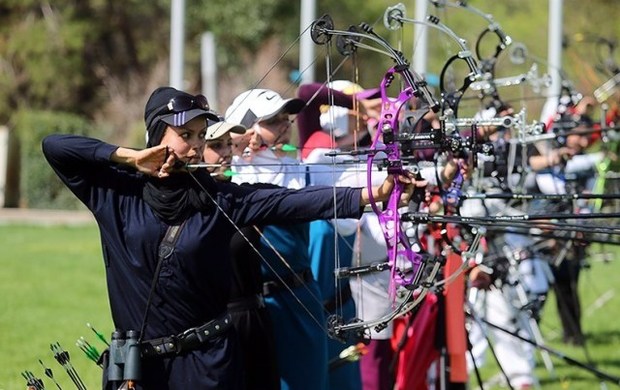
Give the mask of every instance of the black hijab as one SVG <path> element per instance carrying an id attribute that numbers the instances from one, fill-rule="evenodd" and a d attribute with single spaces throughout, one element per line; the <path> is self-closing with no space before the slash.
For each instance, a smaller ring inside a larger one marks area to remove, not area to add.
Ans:
<path id="1" fill-rule="evenodd" d="M 170 225 L 177 224 L 188 218 L 195 213 L 201 211 L 206 211 L 214 207 L 212 199 L 216 191 L 214 180 L 203 170 L 190 173 L 176 173 L 163 179 L 148 177 L 143 190 L 143 197 L 145 201 L 153 210 L 158 217 Z"/>
<path id="2" fill-rule="evenodd" d="M 215 194 L 215 182 L 205 171 L 200 170 L 191 174 L 185 173 L 174 173 L 169 177 L 163 179 L 148 177 L 143 190 L 143 198 L 151 207 L 159 218 L 169 224 L 178 224 L 196 212 L 206 210 L 214 205 L 206 191 Z M 173 98 L 183 97 L 187 100 L 193 101 L 197 97 L 171 87 L 160 87 L 155 90 L 148 99 L 145 109 L 145 116 L 147 147 L 152 147 L 160 144 L 166 130 L 169 125 L 181 126 L 198 116 L 205 116 L 205 119 L 220 120 L 215 113 L 204 107 L 193 106 L 185 112 L 170 111 L 168 107 Z M 200 181 L 200 186 L 196 181 Z"/>

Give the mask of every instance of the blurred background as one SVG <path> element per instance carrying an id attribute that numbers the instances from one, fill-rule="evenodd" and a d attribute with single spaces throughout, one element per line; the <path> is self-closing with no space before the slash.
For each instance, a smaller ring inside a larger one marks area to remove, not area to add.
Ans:
<path id="1" fill-rule="evenodd" d="M 144 147 L 143 109 L 149 95 L 157 86 L 173 84 L 189 92 L 206 94 L 217 111 L 223 113 L 236 95 L 251 87 L 270 88 L 289 98 L 295 95 L 299 80 L 308 80 L 309 72 L 300 63 L 302 31 L 308 36 L 310 22 L 301 19 L 303 1 L 277 0 L 205 0 L 183 1 L 181 47 L 172 47 L 174 5 L 178 0 L 0 0 L 0 210 L 84 210 L 51 171 L 40 151 L 41 138 L 52 133 L 84 134 L 129 147 Z M 100 350 L 104 347 L 84 324 L 89 321 L 107 336 L 111 329 L 98 231 L 90 219 L 68 227 L 59 213 L 50 216 L 63 227 L 9 225 L 0 216 L 0 390 L 17 388 L 24 384 L 19 372 L 31 368 L 41 377 L 40 357 L 60 375 L 64 374 L 49 356 L 49 343 L 57 340 L 74 355 L 73 360 L 90 388 L 97 388 L 100 369 L 78 353 L 74 343 L 79 336 L 87 336 Z M 620 2 L 616 0 L 473 0 L 466 2 L 497 22 L 514 43 L 497 55 L 495 77 L 504 78 L 527 73 L 535 66 L 540 76 L 549 71 L 560 72 L 578 93 L 589 95 L 620 72 L 617 47 L 620 36 Z M 427 29 L 427 50 L 411 24 L 392 31 L 384 25 L 384 13 L 395 1 L 317 0 L 313 12 L 316 18 L 329 13 L 336 29 L 345 30 L 364 21 L 414 64 L 421 60 L 425 67 L 423 76 L 438 95 L 438 78 L 447 61 L 460 50 L 454 41 L 436 29 Z M 581 283 L 584 302 L 588 305 L 585 321 L 594 359 L 601 369 L 615 372 L 620 365 L 619 305 L 606 305 L 614 299 L 619 265 L 605 257 Z M 366 88 L 376 88 L 393 61 L 384 55 L 360 48 L 355 56 L 346 58 L 327 46 L 316 46 L 310 62 L 314 70 L 311 80 L 352 79 Z M 442 1 L 426 2 L 426 14 L 436 16 L 474 50 L 476 44 L 484 56 L 494 55 L 499 39 L 488 31 L 489 20 L 458 8 L 441 6 Z M 524 87 L 501 89 L 502 99 L 527 110 L 528 122 L 539 119 L 547 96 L 545 88 Z M 557 378 L 542 372 L 543 388 L 597 388 L 597 380 L 588 373 L 567 365 Z M 561 70 L 548 66 L 550 4 L 561 3 Z M 544 317 L 543 330 L 551 343 L 558 343 L 558 320 L 552 313 Z M 462 100 L 461 113 L 468 116 L 481 107 L 475 91 L 469 91 Z M 456 62 L 448 79 L 460 83 L 468 70 Z M 420 0 L 403 1 L 407 17 L 415 19 Z M 603 100 L 613 108 L 620 101 L 617 85 Z M 573 348 L 568 353 L 581 359 L 589 351 Z M 173 73 L 182 79 L 173 83 Z"/>
<path id="2" fill-rule="evenodd" d="M 171 85 L 171 63 L 180 66 L 181 85 L 175 85 L 193 93 L 206 93 L 218 111 L 223 112 L 237 94 L 251 87 L 271 88 L 288 97 L 293 96 L 299 79 L 309 78 L 300 65 L 300 32 L 308 33 L 309 23 L 302 24 L 300 17 L 303 1 L 267 0 L 208 0 L 182 1 L 183 31 L 181 47 L 171 51 L 171 22 L 175 0 L 129 1 L 97 0 L 2 0 L 0 6 L 0 145 L 0 206 L 36 208 L 78 208 L 77 202 L 62 187 L 42 159 L 39 146 L 42 137 L 53 132 L 86 134 L 129 147 L 144 147 L 143 107 L 151 91 L 161 85 Z M 618 61 L 617 40 L 620 35 L 618 0 L 553 0 L 562 4 L 562 72 L 580 93 L 588 95 L 608 79 Z M 535 63 L 540 74 L 547 72 L 549 1 L 533 0 L 473 0 L 465 3 L 492 17 L 513 40 L 513 45 L 498 56 L 495 68 L 496 78 L 526 73 Z M 427 50 L 421 52 L 412 24 L 397 30 L 388 30 L 382 22 L 386 8 L 395 5 L 394 1 L 318 0 L 312 10 L 317 18 L 326 13 L 334 19 L 334 28 L 344 30 L 365 21 L 414 63 L 423 54 L 428 84 L 436 87 L 437 77 L 448 59 L 459 51 L 455 42 L 437 29 L 427 29 Z M 365 88 L 376 87 L 392 62 L 385 56 L 369 50 L 358 50 L 354 60 L 345 60 L 337 51 L 327 52 L 326 46 L 317 46 L 311 62 L 315 81 L 324 81 L 327 77 L 326 60 L 330 59 L 331 78 L 355 79 Z M 480 37 L 489 24 L 487 20 L 458 8 L 435 6 L 442 1 L 427 1 L 427 14 L 436 16 L 472 48 L 478 43 L 480 51 L 491 54 L 498 44 L 497 37 L 490 33 Z M 504 100 L 515 94 L 513 105 L 528 107 L 528 119 L 538 119 L 544 100 L 544 91 L 505 90 Z M 416 18 L 416 0 L 403 1 L 407 18 Z M 480 108 L 474 96 L 464 96 L 463 110 Z M 212 50 L 206 59 L 205 42 L 210 42 Z M 459 78 L 459 65 L 454 65 L 455 79 Z"/>

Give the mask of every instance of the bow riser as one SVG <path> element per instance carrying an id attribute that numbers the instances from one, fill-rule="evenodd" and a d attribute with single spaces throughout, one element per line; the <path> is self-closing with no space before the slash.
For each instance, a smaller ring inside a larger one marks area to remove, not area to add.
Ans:
<path id="1" fill-rule="evenodd" d="M 400 287 L 410 287 L 413 282 L 422 262 L 421 256 L 413 251 L 409 240 L 401 226 L 399 210 L 400 199 L 405 189 L 403 184 L 395 179 L 395 186 L 383 210 L 379 209 L 374 197 L 370 194 L 370 206 L 377 215 L 386 243 L 391 276 L 389 292 L 390 299 L 395 300 L 396 290 Z M 405 173 L 402 165 L 399 136 L 399 120 L 402 107 L 414 97 L 416 91 L 411 84 L 407 85 L 396 98 L 390 98 L 387 91 L 394 80 L 397 73 L 401 74 L 406 68 L 397 66 L 388 70 L 381 83 L 380 87 L 382 103 L 381 115 L 378 125 L 378 129 L 372 144 L 371 149 L 379 150 L 380 142 L 384 144 L 382 151 L 386 154 L 387 166 L 387 173 L 396 177 Z M 367 183 L 370 189 L 372 185 L 372 175 L 374 159 L 374 154 L 368 157 L 367 166 L 368 172 Z M 413 275 L 407 279 L 399 267 L 407 268 L 411 267 Z"/>

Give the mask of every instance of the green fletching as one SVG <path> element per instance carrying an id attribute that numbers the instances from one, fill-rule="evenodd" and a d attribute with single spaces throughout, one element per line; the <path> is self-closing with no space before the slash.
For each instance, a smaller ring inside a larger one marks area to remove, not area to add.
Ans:
<path id="1" fill-rule="evenodd" d="M 284 144 L 283 146 L 282 144 L 281 150 L 287 152 L 291 152 L 296 151 L 299 149 L 295 146 L 290 144 Z"/>

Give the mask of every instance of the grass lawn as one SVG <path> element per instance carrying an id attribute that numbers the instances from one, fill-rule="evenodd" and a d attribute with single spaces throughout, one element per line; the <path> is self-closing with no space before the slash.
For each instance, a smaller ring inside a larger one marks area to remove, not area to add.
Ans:
<path id="1" fill-rule="evenodd" d="M 84 356 L 74 343 L 82 335 L 101 352 L 103 345 L 87 327 L 85 323 L 91 323 L 108 338 L 112 330 L 97 228 L 93 225 L 70 227 L 0 226 L 0 336 L 0 390 L 25 388 L 25 381 L 20 374 L 26 369 L 43 379 L 48 389 L 57 387 L 44 374 L 39 359 L 52 369 L 55 377 L 64 389 L 75 388 L 62 368 L 53 358 L 49 345 L 58 341 L 70 354 L 71 361 L 90 390 L 100 388 L 101 370 Z M 583 309 L 583 327 L 588 337 L 586 349 L 566 346 L 561 343 L 561 333 L 555 309 L 555 298 L 550 296 L 546 305 L 541 326 L 544 338 L 551 348 L 583 363 L 595 365 L 598 369 L 615 376 L 620 376 L 620 260 L 608 262 L 592 261 L 590 268 L 583 271 L 580 284 Z M 538 373 L 543 389 L 592 389 L 601 388 L 596 376 L 553 356 L 556 374 L 552 375 L 539 363 Z M 496 374 L 497 370 L 490 359 L 482 371 L 484 381 Z M 618 252 L 617 248 L 610 246 L 604 249 Z M 478 385 L 472 379 L 472 388 Z"/>
<path id="2" fill-rule="evenodd" d="M 550 347 L 582 363 L 592 366 L 601 371 L 614 377 L 620 377 L 620 259 L 618 255 L 620 247 L 605 246 L 602 251 L 615 254 L 610 262 L 602 262 L 597 253 L 601 253 L 600 246 L 590 248 L 590 268 L 583 269 L 580 275 L 580 294 L 582 306 L 582 327 L 587 339 L 584 347 L 565 346 L 562 342 L 561 326 L 557 315 L 555 297 L 551 295 L 542 318 L 541 331 Z M 537 371 L 544 389 L 591 389 L 602 388 L 597 378 L 588 371 L 569 364 L 559 358 L 553 358 L 556 372 L 553 377 L 540 363 Z M 607 383 L 608 388 L 617 388 L 620 384 L 615 385 Z"/>
<path id="3" fill-rule="evenodd" d="M 620 286 L 618 274 L 620 270 L 620 262 L 617 254 L 620 253 L 620 247 L 592 245 L 589 250 L 590 267 L 581 270 L 579 286 L 582 308 L 582 327 L 587 339 L 584 347 L 569 346 L 562 343 L 562 332 L 556 308 L 556 301 L 553 292 L 549 295 L 543 312 L 540 327 L 546 346 L 561 355 L 599 370 L 614 377 L 620 377 L 620 303 Z M 594 389 L 617 388 L 620 384 L 608 382 L 602 384 L 592 372 L 573 364 L 552 353 L 553 373 L 547 370 L 539 353 L 537 353 L 537 373 L 542 389 L 549 390 L 581 389 L 586 390 Z M 481 371 L 485 382 L 494 377 L 497 378 L 501 375 L 494 360 L 489 356 L 486 364 Z M 600 261 L 600 253 L 609 253 L 611 261 L 607 262 Z M 469 378 L 473 388 L 479 387 L 476 379 L 473 375 Z M 505 388 L 497 384 L 483 387 L 487 390 Z"/>
<path id="4" fill-rule="evenodd" d="M 0 226 L 0 360 L 0 390 L 25 389 L 25 381 L 20 374 L 25 370 L 31 371 L 38 377 L 43 379 L 48 389 L 57 387 L 44 374 L 39 359 L 50 368 L 63 389 L 75 388 L 63 368 L 55 361 L 49 344 L 59 342 L 62 347 L 69 352 L 71 361 L 89 389 L 101 388 L 100 381 L 101 369 L 86 358 L 76 345 L 76 340 L 82 336 L 100 351 L 104 350 L 104 345 L 85 324 L 90 323 L 108 338 L 112 328 L 105 286 L 105 279 L 97 228 L 93 225 L 74 227 Z"/>

